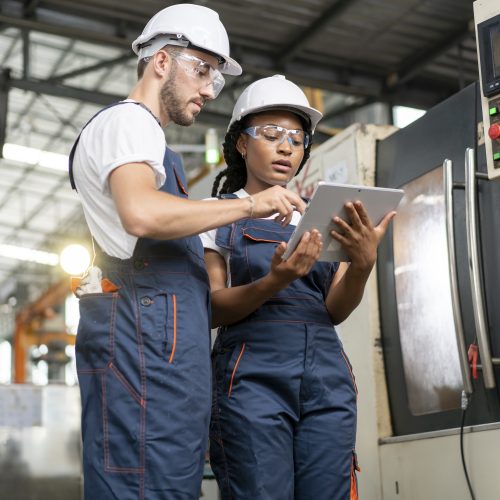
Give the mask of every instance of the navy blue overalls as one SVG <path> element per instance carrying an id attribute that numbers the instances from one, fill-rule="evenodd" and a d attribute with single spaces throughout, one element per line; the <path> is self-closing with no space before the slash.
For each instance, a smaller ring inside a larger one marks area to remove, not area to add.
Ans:
<path id="1" fill-rule="evenodd" d="M 169 241 L 138 239 L 132 258 L 124 260 L 101 255 L 98 262 L 105 276 L 119 288 L 115 293 L 84 294 L 80 300 L 80 320 L 76 342 L 77 367 L 81 393 L 84 479 L 84 495 L 86 500 L 190 500 L 199 498 L 202 479 L 210 413 L 210 362 L 209 287 L 200 237 L 188 237 Z M 177 196 L 186 197 L 184 174 L 179 157 L 167 148 L 164 159 L 166 182 L 161 190 Z"/>
<path id="2" fill-rule="evenodd" d="M 224 500 L 345 500 L 357 498 L 355 443 L 356 421 L 356 389 L 351 367 L 326 309 L 324 301 L 338 264 L 316 263 L 307 277 L 296 280 L 242 321 L 220 329 L 213 350 L 213 401 L 210 431 L 210 451 L 211 463 Z M 259 279 L 269 272 L 271 259 L 278 242 L 288 240 L 294 227 L 281 228 L 274 220 L 245 220 L 217 229 L 215 244 L 230 251 L 230 268 L 231 286 L 242 285 Z"/>

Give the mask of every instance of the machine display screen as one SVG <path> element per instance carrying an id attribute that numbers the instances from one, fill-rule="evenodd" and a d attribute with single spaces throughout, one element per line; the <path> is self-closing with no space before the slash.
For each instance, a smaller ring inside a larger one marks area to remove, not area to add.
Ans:
<path id="1" fill-rule="evenodd" d="M 493 67 L 494 75 L 496 78 L 500 77 L 500 25 L 497 24 L 491 31 L 491 42 L 493 63 Z"/>
<path id="2" fill-rule="evenodd" d="M 483 93 L 487 97 L 500 93 L 500 14 L 477 25 L 479 61 L 481 70 L 482 84 Z"/>

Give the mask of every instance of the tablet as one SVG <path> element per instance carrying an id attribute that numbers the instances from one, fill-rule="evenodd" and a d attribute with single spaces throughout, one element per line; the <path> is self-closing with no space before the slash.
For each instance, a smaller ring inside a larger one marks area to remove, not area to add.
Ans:
<path id="1" fill-rule="evenodd" d="M 298 244 L 304 232 L 316 229 L 322 234 L 324 245 L 319 260 L 324 261 L 350 261 L 342 249 L 340 243 L 330 237 L 330 230 L 339 230 L 338 226 L 332 222 L 332 216 L 338 216 L 348 221 L 344 208 L 345 203 L 358 200 L 362 202 L 373 224 L 377 225 L 388 212 L 395 210 L 404 194 L 404 190 L 396 189 L 334 183 L 320 181 L 316 187 L 303 215 L 300 221 L 289 240 L 287 248 L 282 258 L 287 259 L 291 254 Z"/>

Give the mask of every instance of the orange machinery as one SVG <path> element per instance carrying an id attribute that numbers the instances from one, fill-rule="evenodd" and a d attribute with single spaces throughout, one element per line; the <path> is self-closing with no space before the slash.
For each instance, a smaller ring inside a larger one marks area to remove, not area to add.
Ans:
<path id="1" fill-rule="evenodd" d="M 51 343 L 58 342 L 68 345 L 74 345 L 76 337 L 65 330 L 59 331 L 44 330 L 44 322 L 55 315 L 55 307 L 63 303 L 67 296 L 71 293 L 70 281 L 67 277 L 53 284 L 34 302 L 27 305 L 19 310 L 16 315 L 15 328 L 13 343 L 14 351 L 14 383 L 22 383 L 26 382 L 26 375 L 27 355 L 31 346 L 45 344 L 50 345 Z"/>

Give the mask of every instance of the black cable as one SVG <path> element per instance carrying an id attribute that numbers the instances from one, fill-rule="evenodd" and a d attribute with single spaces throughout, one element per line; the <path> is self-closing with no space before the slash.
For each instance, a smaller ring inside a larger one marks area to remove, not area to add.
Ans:
<path id="1" fill-rule="evenodd" d="M 469 400 L 469 396 L 463 395 L 462 408 L 463 408 L 462 413 L 461 425 L 460 430 L 460 448 L 462 464 L 464 473 L 467 483 L 470 494 L 472 500 L 475 500 L 475 497 L 469 477 L 465 461 L 463 442 L 464 434 L 464 427 L 465 421 L 466 411 L 468 407 Z"/>

